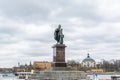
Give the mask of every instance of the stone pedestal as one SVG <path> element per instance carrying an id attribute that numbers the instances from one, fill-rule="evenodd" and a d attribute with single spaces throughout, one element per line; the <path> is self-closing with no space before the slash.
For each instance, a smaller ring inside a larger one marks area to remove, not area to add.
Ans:
<path id="1" fill-rule="evenodd" d="M 66 48 L 65 44 L 56 44 L 52 47 L 53 49 L 53 67 L 66 67 L 65 56 L 65 46 Z"/>

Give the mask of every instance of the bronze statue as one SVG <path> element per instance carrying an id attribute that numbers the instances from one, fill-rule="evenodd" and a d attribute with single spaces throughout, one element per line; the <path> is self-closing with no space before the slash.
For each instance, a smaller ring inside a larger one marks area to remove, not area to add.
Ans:
<path id="1" fill-rule="evenodd" d="M 56 30 L 55 28 L 54 37 L 54 38 L 57 42 L 58 43 L 63 44 L 63 40 L 64 36 L 62 32 L 61 26 L 60 24 Z"/>

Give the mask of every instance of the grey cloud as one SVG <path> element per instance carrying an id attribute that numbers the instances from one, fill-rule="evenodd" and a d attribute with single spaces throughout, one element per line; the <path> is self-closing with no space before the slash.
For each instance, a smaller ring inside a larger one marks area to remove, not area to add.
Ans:
<path id="1" fill-rule="evenodd" d="M 4 25 L 0 25 L 0 44 L 8 44 L 17 43 L 19 40 L 20 42 L 19 35 L 23 35 L 24 32 L 17 27 L 15 26 Z"/>
<path id="2" fill-rule="evenodd" d="M 7 37 L 9 36 L 3 37 L 0 36 L 0 44 L 5 44 L 3 45 L 7 44 L 5 45 L 9 44 L 13 44 L 19 42 L 19 40 L 15 37 L 9 37 L 11 36 Z"/>
<path id="3" fill-rule="evenodd" d="M 43 0 L 45 1 L 41 0 L 33 0 L 35 1 L 31 0 L 22 0 L 18 1 L 14 0 L 8 1 L 10 0 L 0 0 L 0 8 L 1 16 L 4 16 L 8 18 L 21 21 L 30 22 L 40 22 L 44 23 L 46 21 L 52 21 L 50 15 L 52 11 L 56 10 L 60 7 L 63 7 L 64 4 L 64 7 L 67 3 L 68 5 L 68 2 L 63 0 L 55 1 L 57 0 L 48 1 L 50 0 Z"/>
<path id="4" fill-rule="evenodd" d="M 87 0 L 86 2 L 84 1 L 79 1 L 76 3 L 75 4 L 76 1 L 71 1 L 71 3 L 66 5 L 63 9 L 63 11 L 56 16 L 58 17 L 67 18 L 71 17 L 75 17 L 80 18 L 94 20 L 96 22 L 97 21 L 101 21 L 102 20 L 101 16 L 99 16 L 96 12 L 96 8 L 97 10 L 96 5 L 94 2 L 92 3 L 87 4 Z"/>
<path id="5" fill-rule="evenodd" d="M 10 25 L 4 26 L 6 25 L 0 25 L 0 34 L 4 34 L 13 35 L 17 33 L 18 34 L 22 32 L 15 26 L 8 26 Z"/>
<path id="6" fill-rule="evenodd" d="M 36 57 L 40 56 L 38 57 L 47 56 L 45 55 L 50 56 L 49 54 L 44 52 L 38 51 L 34 51 L 30 52 L 32 51 L 28 52 L 30 51 L 27 52 L 23 54 L 30 57 Z"/>
<path id="7" fill-rule="evenodd" d="M 73 17 L 81 18 L 86 20 L 91 20 L 97 23 L 103 22 L 106 21 L 111 21 L 111 20 L 106 20 L 103 15 L 102 17 L 98 12 L 99 6 L 98 7 L 97 1 L 92 2 L 88 0 L 83 1 L 81 0 L 77 1 L 79 0 L 72 1 L 74 0 L 56 0 L 58 1 L 54 0 L 43 0 L 45 1 L 39 0 L 22 0 L 18 1 L 14 0 L 8 1 L 10 0 L 0 0 L 0 10 L 1 16 L 4 16 L 8 18 L 22 21 L 27 22 L 37 22 L 41 23 L 48 22 L 55 23 L 59 22 L 58 23 Z M 53 12 L 55 12 L 59 9 L 61 9 L 62 10 L 55 15 L 51 16 L 52 11 Z M 120 20 L 117 18 L 113 19 L 112 21 Z"/>
<path id="8" fill-rule="evenodd" d="M 15 19 L 13 18 L 20 20 L 18 19 L 28 22 L 43 21 L 43 22 L 48 21 L 52 21 L 53 19 L 57 21 L 58 20 L 59 22 L 62 18 L 63 21 L 63 18 L 76 17 L 80 18 L 80 17 L 84 19 L 84 18 L 87 19 L 91 19 L 95 21 L 101 20 L 100 16 L 98 15 L 97 15 L 96 11 L 96 7 L 95 3 L 89 3 L 91 4 L 86 3 L 87 1 L 83 2 L 85 1 L 78 1 L 76 4 L 76 1 L 69 0 L 71 1 L 65 0 L 67 1 L 61 0 L 57 0 L 59 1 L 54 0 L 50 1 L 48 0 L 44 1 L 40 0 L 24 0 L 26 1 L 22 0 L 18 1 L 14 0 L 8 1 L 9 0 L 5 1 L 7 0 L 1 0 L 0 7 L 1 11 L 3 16 L 10 17 L 11 19 Z M 50 15 L 52 11 L 58 10 L 60 8 L 63 10 L 56 15 L 53 15 L 51 18 L 51 15 Z"/>
<path id="9" fill-rule="evenodd" d="M 24 39 L 28 41 L 33 41 L 33 42 L 37 41 L 45 43 L 43 42 L 53 42 L 53 38 L 51 38 L 52 36 L 53 35 L 49 33 L 45 33 L 47 34 L 33 36 L 25 36 L 25 38 Z"/>
<path id="10" fill-rule="evenodd" d="M 43 20 L 47 18 L 50 11 L 49 10 L 47 6 L 44 7 L 44 3 L 37 4 L 37 2 L 36 1 L 28 0 L 25 1 L 23 0 L 18 1 L 14 0 L 8 1 L 10 0 L 5 1 L 7 0 L 1 0 L 0 6 L 1 4 L 0 8 L 3 16 L 13 19 L 15 19 L 20 20 L 18 19 L 23 20 L 25 20 L 27 22 L 28 21 L 33 22 L 31 21 L 42 19 Z"/>

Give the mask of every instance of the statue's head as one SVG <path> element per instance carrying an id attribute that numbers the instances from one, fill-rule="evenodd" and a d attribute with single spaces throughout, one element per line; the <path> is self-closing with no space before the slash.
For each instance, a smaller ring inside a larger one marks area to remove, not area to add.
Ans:
<path id="1" fill-rule="evenodd" d="M 60 23 L 58 26 L 59 30 L 61 27 Z"/>

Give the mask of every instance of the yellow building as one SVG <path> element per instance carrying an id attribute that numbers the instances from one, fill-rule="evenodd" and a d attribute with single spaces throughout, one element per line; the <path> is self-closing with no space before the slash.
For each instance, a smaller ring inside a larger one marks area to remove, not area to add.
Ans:
<path id="1" fill-rule="evenodd" d="M 52 65 L 52 63 L 50 62 L 42 62 L 36 61 L 33 63 L 33 67 L 39 69 L 46 69 L 51 67 Z"/>
<path id="2" fill-rule="evenodd" d="M 91 72 L 105 72 L 105 70 L 103 69 L 91 69 Z"/>

